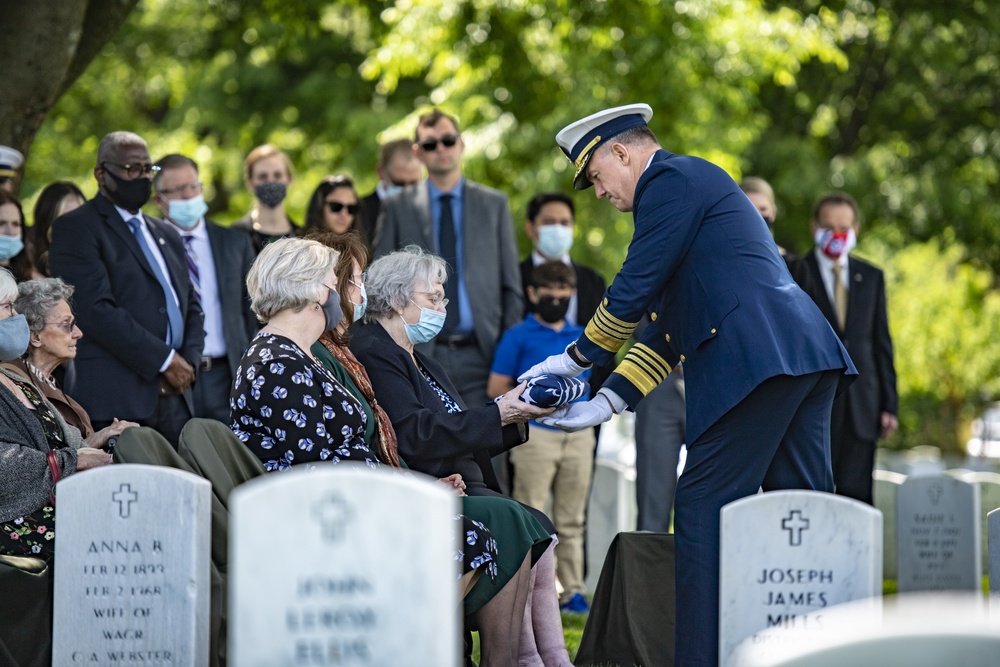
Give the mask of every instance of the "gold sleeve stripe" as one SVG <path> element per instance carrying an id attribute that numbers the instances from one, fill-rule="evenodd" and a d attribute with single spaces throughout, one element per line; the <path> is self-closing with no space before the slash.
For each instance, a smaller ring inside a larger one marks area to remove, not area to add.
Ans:
<path id="1" fill-rule="evenodd" d="M 584 335 L 590 341 L 596 345 L 609 352 L 616 353 L 624 343 L 625 339 L 615 336 L 607 335 L 598 325 L 596 317 L 590 321 L 585 329 Z"/>
<path id="2" fill-rule="evenodd" d="M 623 376 L 640 391 L 643 395 L 647 394 L 666 378 L 670 371 L 669 367 L 663 358 L 647 346 L 640 344 L 635 344 L 629 351 L 622 362 L 615 371 Z"/>
<path id="3" fill-rule="evenodd" d="M 671 370 L 668 363 L 658 354 L 646 345 L 637 342 L 629 351 L 629 355 L 634 355 L 638 361 L 641 361 L 649 365 L 655 374 L 660 376 L 661 382 L 669 374 Z"/>
<path id="4" fill-rule="evenodd" d="M 598 307 L 595 317 L 600 316 L 611 326 L 615 326 L 627 331 L 630 336 L 633 329 L 634 330 L 638 323 L 629 323 L 615 317 L 608 312 L 603 304 Z"/>
<path id="5" fill-rule="evenodd" d="M 606 318 L 599 312 L 594 315 L 593 322 L 603 331 L 608 335 L 616 339 L 627 340 L 634 328 L 626 328 L 608 322 Z"/>

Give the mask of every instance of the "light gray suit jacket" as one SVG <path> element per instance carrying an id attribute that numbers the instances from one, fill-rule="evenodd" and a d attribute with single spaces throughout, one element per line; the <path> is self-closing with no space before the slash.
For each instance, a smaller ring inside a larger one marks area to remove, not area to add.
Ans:
<path id="1" fill-rule="evenodd" d="M 487 359 L 491 359 L 495 347 L 502 333 L 523 318 L 523 300 L 513 223 L 506 194 L 466 179 L 463 188 L 463 248 L 465 263 L 463 269 L 465 285 L 471 304 L 476 340 Z M 375 258 L 415 243 L 431 252 L 438 253 L 430 211 L 430 197 L 427 183 L 423 182 L 408 188 L 401 193 L 383 201 L 373 244 Z"/>

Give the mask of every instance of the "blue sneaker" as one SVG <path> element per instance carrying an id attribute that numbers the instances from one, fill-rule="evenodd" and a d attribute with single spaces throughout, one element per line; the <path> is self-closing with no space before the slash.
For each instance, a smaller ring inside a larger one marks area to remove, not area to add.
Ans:
<path id="1" fill-rule="evenodd" d="M 560 609 L 562 612 L 577 613 L 589 613 L 590 609 L 590 605 L 582 594 L 578 593 L 574 593 L 565 603 L 560 604 Z"/>

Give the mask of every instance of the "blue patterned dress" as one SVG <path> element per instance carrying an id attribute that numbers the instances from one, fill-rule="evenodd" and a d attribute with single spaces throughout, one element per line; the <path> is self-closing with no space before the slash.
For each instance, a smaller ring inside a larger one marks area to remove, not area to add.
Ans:
<path id="1" fill-rule="evenodd" d="M 294 342 L 283 336 L 262 332 L 256 336 L 244 355 L 234 381 L 230 399 L 231 428 L 237 436 L 263 463 L 267 471 L 284 470 L 295 464 L 348 461 L 364 463 L 375 469 L 381 463 L 365 442 L 367 416 L 355 396 L 345 389 L 325 367 L 309 358 Z M 337 425 L 335 432 L 327 429 L 332 423 Z"/>

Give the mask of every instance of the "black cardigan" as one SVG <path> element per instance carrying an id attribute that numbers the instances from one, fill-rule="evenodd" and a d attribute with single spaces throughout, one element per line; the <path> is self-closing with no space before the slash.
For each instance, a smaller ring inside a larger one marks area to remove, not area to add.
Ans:
<path id="1" fill-rule="evenodd" d="M 416 357 L 438 384 L 464 411 L 456 413 L 448 413 L 441 399 L 427 383 L 407 351 L 398 345 L 380 324 L 373 322 L 357 328 L 349 347 L 368 372 L 377 401 L 386 411 L 397 435 L 400 454 L 410 468 L 438 478 L 459 472 L 467 484 L 482 484 L 497 492 L 499 488 L 490 460 L 495 455 L 527 440 L 527 425 L 501 425 L 499 408 L 495 405 L 467 409 L 441 365 L 417 351 Z"/>

